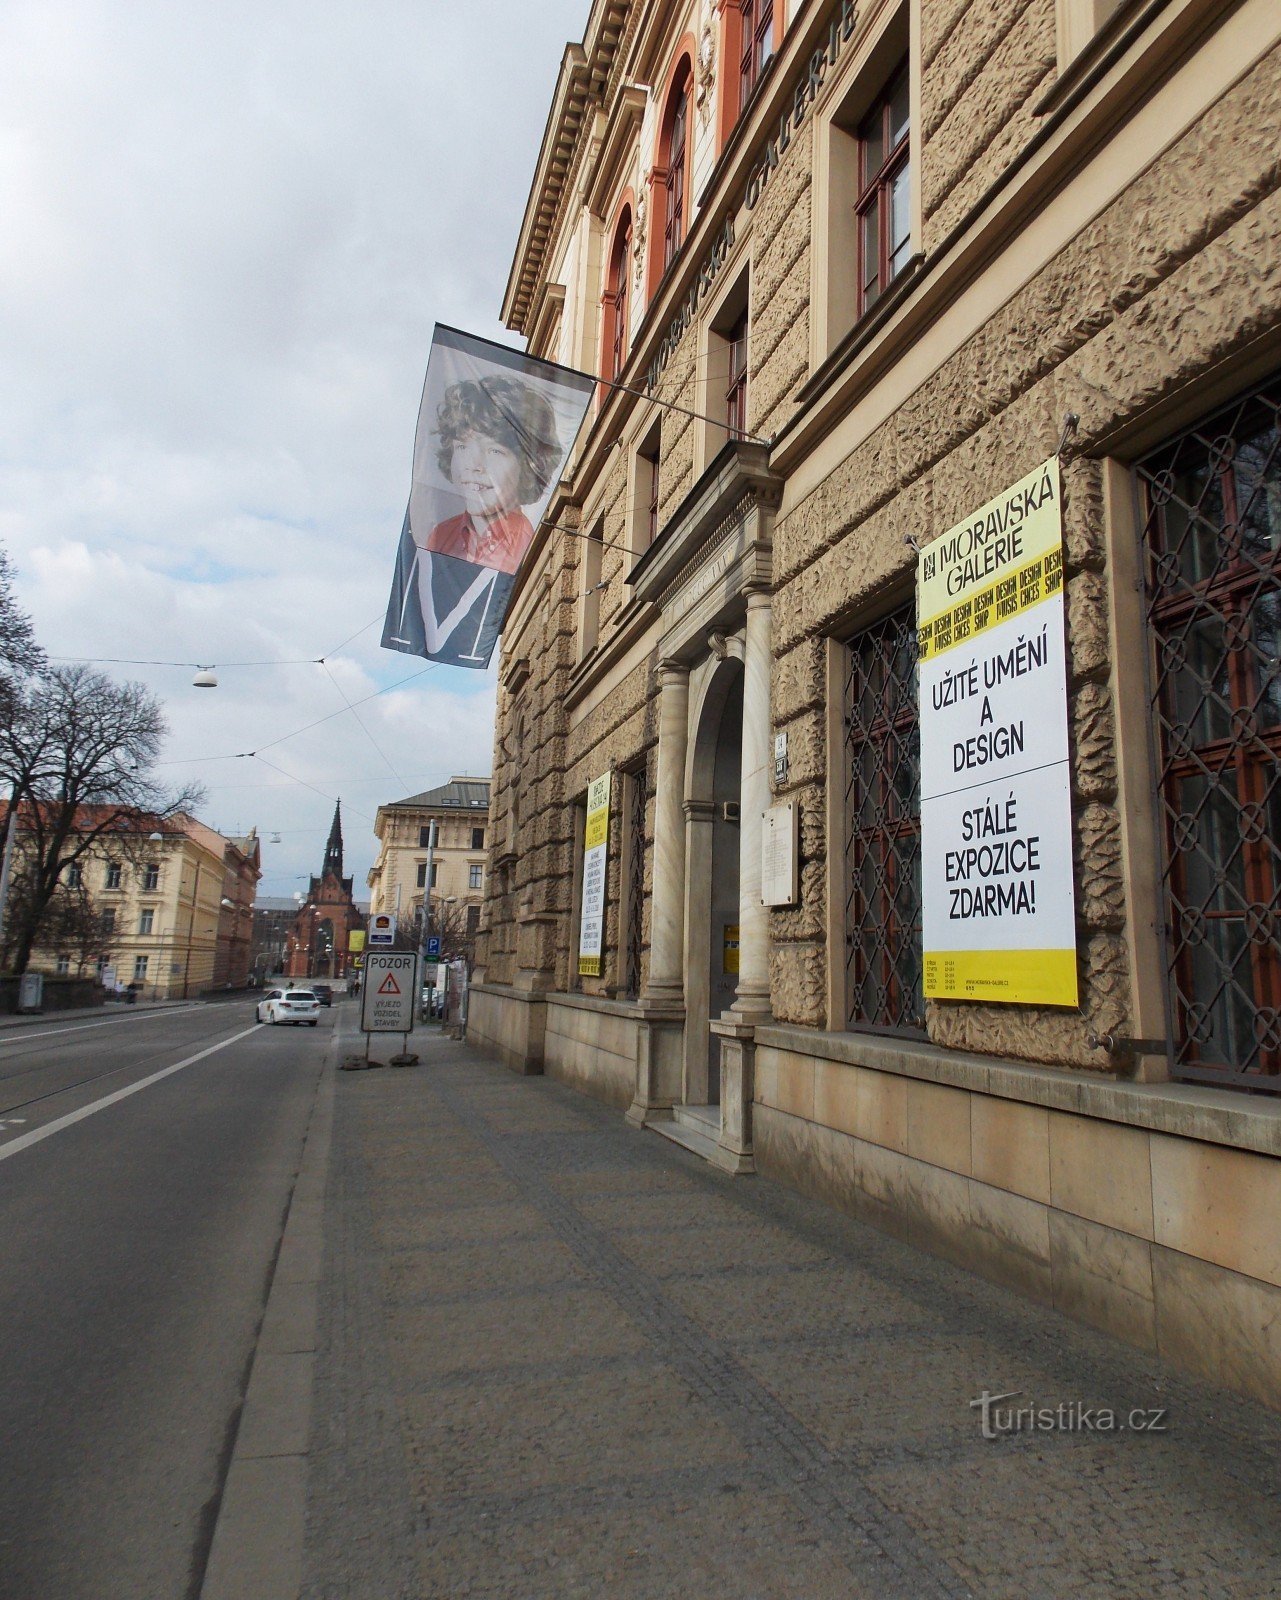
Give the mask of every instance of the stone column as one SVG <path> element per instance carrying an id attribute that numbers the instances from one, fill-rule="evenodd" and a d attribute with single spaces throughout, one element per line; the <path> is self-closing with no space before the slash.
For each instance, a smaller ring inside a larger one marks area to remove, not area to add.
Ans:
<path id="1" fill-rule="evenodd" d="M 687 666 L 665 659 L 657 669 L 660 692 L 649 969 L 643 1000 L 652 1003 L 682 1004 L 684 991 L 682 966 L 686 845 L 683 801 L 687 750 L 689 675 Z"/>
<path id="2" fill-rule="evenodd" d="M 768 928 L 768 913 L 762 902 L 761 856 L 763 831 L 762 814 L 770 802 L 770 758 L 771 596 L 765 589 L 748 591 L 744 667 L 740 832 L 739 975 L 733 1013 L 742 1019 L 768 1016 L 771 1009 Z"/>
<path id="3" fill-rule="evenodd" d="M 683 970 L 686 834 L 683 802 L 688 734 L 689 670 L 677 661 L 665 660 L 659 663 L 658 678 L 660 692 L 649 966 L 645 987 L 639 1001 L 635 1095 L 626 1117 L 636 1127 L 649 1120 L 671 1117 L 671 1108 L 681 1097 L 684 996 Z"/>

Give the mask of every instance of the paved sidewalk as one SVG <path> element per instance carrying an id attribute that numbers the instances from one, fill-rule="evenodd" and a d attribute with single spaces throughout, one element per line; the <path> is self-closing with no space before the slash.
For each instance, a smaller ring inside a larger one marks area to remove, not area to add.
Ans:
<path id="1" fill-rule="evenodd" d="M 462 1045 L 419 1034 L 419 1068 L 335 1075 L 305 1486 L 306 1519 L 299 1559 L 306 1600 L 487 1596 L 566 1597 L 1072 1597 L 1281 1595 L 1281 1417 L 1200 1384 L 762 1179 L 729 1180 L 655 1134 L 631 1131 L 619 1115 L 544 1079 L 521 1079 Z M 984 1391 L 1019 1391 L 1019 1405 L 1163 1409 L 1168 1432 L 1034 1432 L 985 1441 L 971 1400 Z"/>

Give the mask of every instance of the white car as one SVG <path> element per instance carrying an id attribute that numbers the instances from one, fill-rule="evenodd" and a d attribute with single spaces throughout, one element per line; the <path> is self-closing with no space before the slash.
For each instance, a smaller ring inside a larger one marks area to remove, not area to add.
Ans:
<path id="1" fill-rule="evenodd" d="M 279 1024 L 284 1023 L 300 1024 L 305 1022 L 314 1028 L 318 1023 L 321 1003 L 312 991 L 303 989 L 293 989 L 287 990 L 273 989 L 266 994 L 257 1006 L 257 1020 L 261 1023 Z"/>

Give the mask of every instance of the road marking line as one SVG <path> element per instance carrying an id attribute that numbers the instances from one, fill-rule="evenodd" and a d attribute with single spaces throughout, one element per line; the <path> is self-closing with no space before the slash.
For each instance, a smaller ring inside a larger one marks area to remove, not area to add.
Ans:
<path id="1" fill-rule="evenodd" d="M 0 1161 L 94 1114 L 219 1051 L 257 1031 L 263 1025 L 256 1023 L 249 1028 L 117 1091 L 0 1146 Z"/>
<path id="2" fill-rule="evenodd" d="M 13 1038 L 0 1037 L 0 1049 L 6 1045 L 66 1033 L 86 1031 L 97 1028 L 154 1019 L 161 1016 L 175 1016 L 201 1007 L 194 1003 L 187 1006 L 167 1007 L 133 1016 L 113 1018 L 105 1021 L 87 1023 L 33 1033 L 24 1032 L 20 1027 L 4 1030 L 5 1034 L 12 1032 Z"/>

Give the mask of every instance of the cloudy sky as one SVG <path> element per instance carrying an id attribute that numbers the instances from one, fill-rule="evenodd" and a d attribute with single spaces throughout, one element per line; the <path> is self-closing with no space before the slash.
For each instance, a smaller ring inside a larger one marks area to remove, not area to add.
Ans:
<path id="1" fill-rule="evenodd" d="M 0 535 L 18 569 L 18 592 L 49 654 L 219 663 L 329 659 L 326 666 L 222 667 L 217 691 L 193 689 L 190 669 L 112 665 L 103 670 L 149 684 L 168 707 L 170 774 L 207 786 L 203 819 L 220 829 L 282 836 L 264 847 L 263 895 L 292 894 L 319 865 L 335 796 L 342 795 L 348 866 L 363 895 L 376 805 L 466 773 L 490 772 L 494 677 L 381 651 L 377 636 L 410 479 L 414 420 L 434 321 L 512 342 L 497 316 L 562 50 L 584 32 L 589 0 L 202 0 L 4 0 L 0 21 Z"/>

